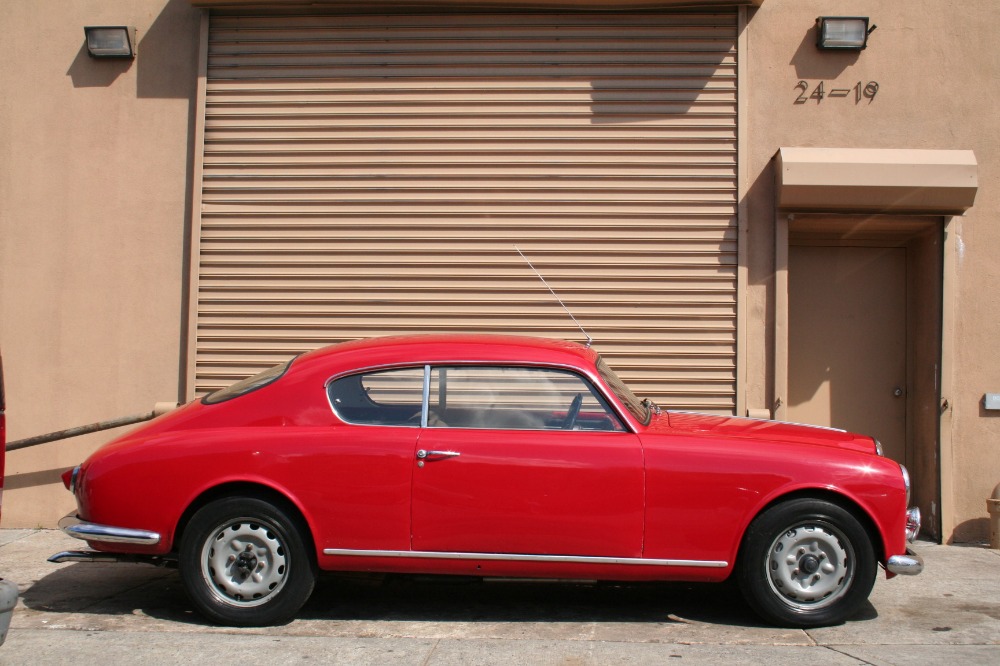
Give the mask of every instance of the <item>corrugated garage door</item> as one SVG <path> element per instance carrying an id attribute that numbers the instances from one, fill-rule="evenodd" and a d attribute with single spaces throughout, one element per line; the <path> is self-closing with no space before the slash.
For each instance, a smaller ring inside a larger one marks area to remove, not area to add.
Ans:
<path id="1" fill-rule="evenodd" d="M 584 13 L 211 15 L 197 301 L 195 392 L 214 390 L 304 350 L 347 339 L 397 333 L 462 331 L 531 334 L 580 340 L 582 336 L 514 249 L 515 243 L 529 256 L 595 340 L 594 345 L 637 392 L 665 406 L 732 413 L 735 405 L 736 293 L 736 11 L 707 13 Z"/>

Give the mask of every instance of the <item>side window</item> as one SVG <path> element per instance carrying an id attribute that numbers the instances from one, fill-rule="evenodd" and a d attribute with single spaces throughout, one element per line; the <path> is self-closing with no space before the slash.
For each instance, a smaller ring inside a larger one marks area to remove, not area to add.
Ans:
<path id="1" fill-rule="evenodd" d="M 428 427 L 443 427 L 506 429 L 545 429 L 623 431 L 624 426 L 587 380 L 571 372 L 544 368 L 456 366 L 432 368 L 430 386 Z"/>
<path id="2" fill-rule="evenodd" d="M 423 392 L 424 369 L 420 367 L 377 371 L 346 376 L 331 382 L 328 388 L 329 399 L 337 416 L 348 423 L 368 425 L 401 426 L 419 427 Z"/>

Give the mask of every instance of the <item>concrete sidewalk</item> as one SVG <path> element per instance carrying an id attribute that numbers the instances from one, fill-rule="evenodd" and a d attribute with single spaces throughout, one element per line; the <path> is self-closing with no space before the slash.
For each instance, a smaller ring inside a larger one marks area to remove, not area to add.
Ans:
<path id="1" fill-rule="evenodd" d="M 809 664 L 1000 664 L 1000 552 L 981 548 L 916 544 L 927 565 L 922 576 L 877 581 L 869 606 L 845 625 L 806 631 L 773 628 L 760 623 L 731 585 L 653 584 L 632 585 L 476 580 L 422 577 L 324 575 L 300 617 L 286 626 L 257 629 L 233 629 L 208 625 L 189 608 L 176 571 L 134 564 L 48 564 L 45 559 L 56 551 L 81 548 L 82 543 L 51 530 L 0 530 L 0 576 L 19 584 L 21 594 L 6 644 L 0 648 L 0 664 L 43 664 L 72 662 L 153 663 L 216 660 L 259 663 L 414 664 L 652 664 L 675 658 L 683 663 Z"/>

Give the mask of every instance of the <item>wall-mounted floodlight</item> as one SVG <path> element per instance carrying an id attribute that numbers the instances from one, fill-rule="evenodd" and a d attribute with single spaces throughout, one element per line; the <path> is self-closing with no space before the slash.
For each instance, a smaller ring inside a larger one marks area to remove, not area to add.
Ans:
<path id="1" fill-rule="evenodd" d="M 87 47 L 89 55 L 96 58 L 135 58 L 137 53 L 136 28 L 127 26 L 92 26 L 84 28 L 87 42 Z"/>
<path id="2" fill-rule="evenodd" d="M 869 17 L 818 17 L 816 21 L 817 29 L 817 39 L 816 44 L 819 49 L 836 50 L 852 50 L 859 51 L 866 48 L 868 36 L 878 26 L 872 25 L 869 29 Z"/>

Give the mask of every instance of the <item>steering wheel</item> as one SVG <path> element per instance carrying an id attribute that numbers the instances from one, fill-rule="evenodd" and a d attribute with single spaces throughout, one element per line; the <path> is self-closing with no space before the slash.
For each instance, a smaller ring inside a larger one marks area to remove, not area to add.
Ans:
<path id="1" fill-rule="evenodd" d="M 572 429 L 576 422 L 581 408 L 583 397 L 582 393 L 578 393 L 574 398 L 567 412 L 566 417 L 561 428 L 568 430 Z"/>

